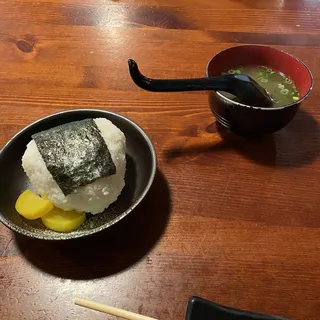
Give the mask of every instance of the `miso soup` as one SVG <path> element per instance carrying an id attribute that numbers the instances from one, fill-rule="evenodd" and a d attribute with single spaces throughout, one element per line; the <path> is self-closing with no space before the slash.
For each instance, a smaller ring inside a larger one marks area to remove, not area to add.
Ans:
<path id="1" fill-rule="evenodd" d="M 292 79 L 283 74 L 268 67 L 264 66 L 257 66 L 252 65 L 248 66 L 240 66 L 236 68 L 228 70 L 221 74 L 244 74 L 249 76 L 257 82 L 264 88 L 274 101 L 274 106 L 281 106 L 293 103 L 299 100 L 299 93 Z M 232 94 L 223 92 L 222 94 L 231 99 L 237 101 L 238 99 Z"/>

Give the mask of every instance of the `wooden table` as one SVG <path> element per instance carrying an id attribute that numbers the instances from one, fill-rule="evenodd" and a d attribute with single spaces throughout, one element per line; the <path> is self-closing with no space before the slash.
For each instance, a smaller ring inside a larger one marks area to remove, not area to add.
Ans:
<path id="1" fill-rule="evenodd" d="M 0 0 L 0 59 L 0 142 L 1 146 L 20 129 L 43 116 L 62 110 L 80 108 L 97 108 L 115 111 L 131 118 L 143 127 L 154 142 L 158 155 L 160 172 L 151 191 L 143 204 L 124 221 L 107 232 L 85 240 L 67 243 L 53 243 L 37 241 L 17 236 L 1 225 L 0 230 L 0 318 L 4 320 L 23 320 L 106 319 L 105 315 L 73 305 L 73 299 L 78 296 L 163 319 L 183 319 L 188 298 L 195 294 L 229 306 L 304 320 L 319 319 L 320 301 L 320 142 L 319 112 L 320 6 L 317 0 L 215 0 L 119 0 Z M 217 131 L 214 118 L 209 110 L 206 93 L 156 94 L 142 91 L 133 84 L 127 71 L 127 58 L 136 58 L 143 72 L 153 77 L 199 77 L 204 75 L 207 61 L 223 48 L 244 43 L 265 44 L 278 47 L 299 57 L 310 67 L 315 79 L 315 88 L 292 123 L 282 131 L 258 141 L 247 141 L 231 135 L 224 141 Z"/>

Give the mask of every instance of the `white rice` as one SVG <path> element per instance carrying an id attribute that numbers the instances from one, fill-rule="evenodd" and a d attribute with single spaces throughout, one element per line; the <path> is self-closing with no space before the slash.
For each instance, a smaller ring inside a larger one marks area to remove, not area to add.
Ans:
<path id="1" fill-rule="evenodd" d="M 92 183 L 74 190 L 71 194 L 65 196 L 52 176 L 46 167 L 45 163 L 40 154 L 34 140 L 30 141 L 22 158 L 22 165 L 33 187 L 37 193 L 53 202 L 55 206 L 67 211 L 72 210 L 83 212 L 89 212 L 93 214 L 101 213 L 105 209 L 118 198 L 125 184 L 124 177 L 125 176 L 126 162 L 125 154 L 126 144 L 125 136 L 122 131 L 105 118 L 98 118 L 94 120 L 100 131 L 107 145 L 116 168 L 116 174 L 108 177 L 99 179 Z"/>

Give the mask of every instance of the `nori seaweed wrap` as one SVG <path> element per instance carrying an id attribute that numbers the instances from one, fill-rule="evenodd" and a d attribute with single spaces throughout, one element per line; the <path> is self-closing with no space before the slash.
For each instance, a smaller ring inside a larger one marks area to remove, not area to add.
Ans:
<path id="1" fill-rule="evenodd" d="M 92 119 L 84 119 L 86 120 L 77 121 L 58 126 L 45 131 L 40 132 L 32 136 L 43 159 L 47 168 L 65 195 L 72 193 L 75 189 L 84 186 L 104 177 L 107 177 L 116 173 L 116 168 L 111 157 L 109 150 L 94 120 Z"/>

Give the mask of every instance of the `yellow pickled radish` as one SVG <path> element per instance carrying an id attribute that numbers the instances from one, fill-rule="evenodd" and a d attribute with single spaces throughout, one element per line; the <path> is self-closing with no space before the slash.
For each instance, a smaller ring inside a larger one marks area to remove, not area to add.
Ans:
<path id="1" fill-rule="evenodd" d="M 48 228 L 54 231 L 61 232 L 69 232 L 79 227 L 85 220 L 86 215 L 82 212 L 70 211 L 65 211 L 61 209 L 55 207 L 54 209 L 49 212 L 49 213 L 42 217 L 41 218 L 44 225 Z"/>
<path id="2" fill-rule="evenodd" d="M 54 205 L 48 200 L 40 197 L 31 191 L 32 190 L 27 189 L 21 194 L 20 195 L 17 200 L 15 206 L 16 211 L 25 218 L 29 220 L 34 220 L 39 218 L 45 215 L 51 211 L 54 207 Z"/>

